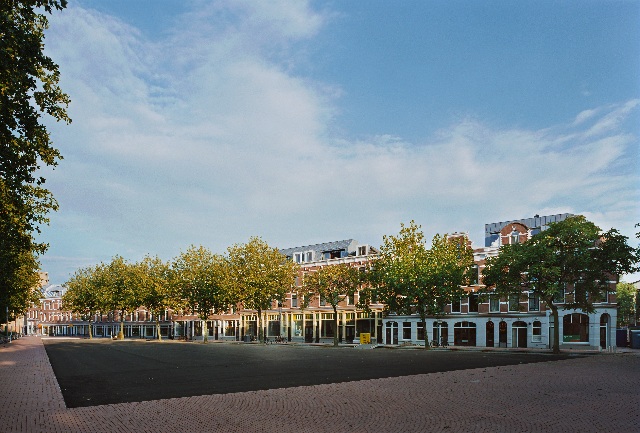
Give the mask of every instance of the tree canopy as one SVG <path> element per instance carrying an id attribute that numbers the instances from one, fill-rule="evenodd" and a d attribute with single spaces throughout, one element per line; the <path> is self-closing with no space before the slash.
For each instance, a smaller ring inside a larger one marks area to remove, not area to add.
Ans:
<path id="1" fill-rule="evenodd" d="M 214 312 L 225 312 L 233 305 L 236 299 L 233 295 L 228 276 L 228 264 L 224 257 L 211 253 L 207 248 L 191 246 L 186 252 L 180 254 L 172 263 L 172 284 L 179 303 L 196 314 L 203 321 L 203 340 L 205 344 L 208 340 L 207 324 L 206 323 L 208 316 Z"/>
<path id="2" fill-rule="evenodd" d="M 337 309 L 338 305 L 349 297 L 353 297 L 360 285 L 361 281 L 361 277 L 359 269 L 346 263 L 336 264 L 337 265 L 326 266 L 305 275 L 303 283 L 305 296 L 312 295 L 316 296 L 328 303 L 333 308 L 334 314 L 334 335 L 333 342 L 334 346 L 338 346 L 338 320 Z"/>
<path id="3" fill-rule="evenodd" d="M 41 165 L 56 166 L 61 157 L 59 151 L 53 147 L 51 136 L 42 121 L 42 114 L 47 115 L 58 121 L 70 122 L 66 109 L 70 99 L 59 88 L 59 68 L 44 52 L 44 32 L 48 26 L 46 14 L 66 7 L 66 0 L 8 0 L 0 3 L 0 305 L 7 306 L 16 313 L 24 311 L 37 283 L 38 256 L 46 251 L 47 245 L 36 241 L 35 234 L 39 233 L 41 225 L 48 223 L 47 212 L 57 210 L 58 205 L 50 192 L 44 187 L 45 179 L 37 174 Z"/>
<path id="4" fill-rule="evenodd" d="M 551 309 L 554 323 L 553 352 L 559 352 L 558 304 L 562 304 L 565 309 L 581 309 L 588 312 L 593 311 L 593 302 L 601 299 L 605 292 L 611 289 L 611 282 L 615 283 L 620 274 L 632 272 L 637 269 L 636 251 L 627 244 L 627 238 L 614 229 L 603 233 L 600 228 L 582 216 L 572 216 L 563 221 L 550 224 L 548 229 L 533 236 L 526 242 L 501 246 L 498 256 L 489 258 L 483 271 L 483 282 L 488 289 L 504 297 L 520 295 L 523 290 L 536 295 Z"/>
<path id="5" fill-rule="evenodd" d="M 288 259 L 275 248 L 271 247 L 259 237 L 251 237 L 247 243 L 234 245 L 228 248 L 228 254 L 230 278 L 230 284 L 238 295 L 238 299 L 245 309 L 256 310 L 258 315 L 258 339 L 262 342 L 266 338 L 263 329 L 262 312 L 271 308 L 274 301 L 284 302 L 285 294 L 291 291 L 298 273 L 298 265 Z"/>
<path id="6" fill-rule="evenodd" d="M 473 265 L 473 254 L 466 236 L 442 236 L 438 234 L 433 237 L 431 247 L 427 248 L 421 227 L 412 220 L 408 226 L 401 224 L 400 233 L 396 236 L 384 236 L 379 257 L 375 259 L 370 273 L 371 289 L 374 296 L 385 304 L 387 310 L 401 314 L 409 314 L 416 313 L 420 315 L 425 333 L 425 349 L 428 341 L 425 323 L 427 315 L 438 315 L 444 312 L 444 306 L 461 297 L 464 293 L 463 285 L 467 284 L 470 271 Z"/>

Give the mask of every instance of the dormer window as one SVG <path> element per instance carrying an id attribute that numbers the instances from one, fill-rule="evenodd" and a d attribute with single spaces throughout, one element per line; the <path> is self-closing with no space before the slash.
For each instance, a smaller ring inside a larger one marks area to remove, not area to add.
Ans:
<path id="1" fill-rule="evenodd" d="M 520 234 L 514 227 L 512 232 L 511 235 L 511 244 L 518 244 L 520 240 Z"/>

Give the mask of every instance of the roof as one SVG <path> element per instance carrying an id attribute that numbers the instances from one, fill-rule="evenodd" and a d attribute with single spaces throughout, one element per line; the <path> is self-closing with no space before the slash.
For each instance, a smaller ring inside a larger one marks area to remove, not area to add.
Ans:
<path id="1" fill-rule="evenodd" d="M 358 242 L 353 239 L 348 239 L 346 240 L 336 241 L 289 248 L 279 250 L 283 255 L 290 257 L 297 252 L 302 252 L 313 251 L 319 255 L 325 252 L 332 251 L 344 250 L 350 253 L 355 252 Z"/>
<path id="2" fill-rule="evenodd" d="M 43 288 L 42 291 L 43 298 L 55 298 L 62 297 L 67 290 L 67 288 L 61 285 L 56 284 L 52 284 Z"/>

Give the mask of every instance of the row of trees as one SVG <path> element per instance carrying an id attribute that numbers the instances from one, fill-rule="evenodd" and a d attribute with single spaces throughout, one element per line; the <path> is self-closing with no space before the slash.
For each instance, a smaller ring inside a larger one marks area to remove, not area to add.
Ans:
<path id="1" fill-rule="evenodd" d="M 420 226 L 411 221 L 408 226 L 402 225 L 398 236 L 385 236 L 379 254 L 372 261 L 354 266 L 350 264 L 325 266 L 302 276 L 302 283 L 296 286 L 295 279 L 299 274 L 299 267 L 259 238 L 253 238 L 246 244 L 231 246 L 225 256 L 213 254 L 204 247 L 191 247 L 168 264 L 149 256 L 139 263 L 129 264 L 118 256 L 109 263 L 79 270 L 67 284 L 68 291 L 64 298 L 64 307 L 88 317 L 99 311 L 117 311 L 122 322 L 126 313 L 144 305 L 156 318 L 166 308 L 187 310 L 199 316 L 206 327 L 206 318 L 213 312 L 225 312 L 238 305 L 258 312 L 259 339 L 264 340 L 262 313 L 272 308 L 273 301 L 283 302 L 287 292 L 296 291 L 302 310 L 316 297 L 323 300 L 334 309 L 334 329 L 338 329 L 337 308 L 346 298 L 359 293 L 358 307 L 367 310 L 372 303 L 383 303 L 386 313 L 419 314 L 428 341 L 426 317 L 443 314 L 445 306 L 465 295 L 464 286 L 477 282 L 477 273 L 469 240 L 464 236 L 435 235 L 428 247 Z M 536 295 L 550 308 L 554 323 L 554 351 L 559 351 L 558 308 L 594 311 L 594 304 L 611 288 L 612 278 L 637 270 L 639 251 L 627 245 L 627 238 L 614 229 L 604 232 L 580 215 L 554 224 L 525 242 L 502 246 L 498 255 L 487 260 L 483 275 L 484 289 L 480 296 L 520 297 L 523 291 Z M 568 287 L 573 295 L 565 298 Z M 338 344 L 337 332 L 334 336 L 334 345 Z"/>
<path id="2" fill-rule="evenodd" d="M 118 338 L 124 339 L 123 324 L 125 316 L 143 306 L 156 318 L 157 334 L 160 339 L 159 318 L 163 311 L 167 309 L 190 311 L 203 321 L 205 343 L 207 338 L 206 320 L 210 314 L 227 312 L 239 304 L 247 308 L 257 310 L 259 321 L 263 311 L 269 309 L 274 300 L 283 301 L 285 294 L 292 290 L 298 271 L 297 265 L 287 260 L 283 255 L 259 238 L 253 236 L 248 243 L 229 247 L 226 255 L 215 254 L 204 247 L 192 246 L 173 260 L 164 263 L 160 258 L 147 256 L 141 262 L 131 263 L 118 256 L 108 263 L 78 270 L 66 284 L 68 290 L 63 297 L 63 308 L 78 314 L 85 320 L 90 320 L 96 313 L 114 312 L 121 322 Z M 259 322 L 259 338 L 263 340 L 262 327 Z"/>
<path id="3" fill-rule="evenodd" d="M 63 308 L 80 314 L 86 321 L 98 312 L 114 312 L 121 320 L 119 338 L 123 338 L 122 323 L 127 314 L 143 306 L 157 319 L 166 308 L 189 311 L 203 320 L 203 336 L 207 339 L 206 320 L 212 312 L 226 312 L 241 304 L 243 308 L 257 311 L 259 340 L 264 340 L 262 319 L 264 311 L 271 309 L 274 301 L 283 302 L 287 293 L 296 292 L 302 309 L 307 308 L 313 299 L 321 299 L 334 309 L 334 329 L 338 329 L 337 309 L 340 303 L 359 292 L 359 308 L 368 309 L 371 302 L 382 302 L 389 311 L 409 314 L 418 312 L 424 323 L 427 315 L 444 311 L 444 305 L 463 294 L 463 285 L 468 283 L 469 272 L 473 265 L 473 256 L 466 237 L 451 239 L 436 234 L 429 249 L 420 228 L 412 221 L 408 227 L 402 225 L 400 235 L 385 237 L 380 256 L 373 261 L 357 267 L 347 263 L 322 267 L 303 276 L 301 284 L 295 285 L 296 277 L 301 276 L 298 265 L 288 260 L 276 249 L 270 247 L 259 238 L 251 238 L 248 243 L 229 247 L 225 256 L 214 254 L 205 248 L 192 246 L 167 264 L 156 257 L 146 257 L 139 263 L 128 263 L 121 257 L 116 257 L 109 263 L 78 270 L 66 284 L 68 290 L 63 298 Z M 338 334 L 334 333 L 334 345 L 338 345 Z"/>
<path id="4" fill-rule="evenodd" d="M 44 187 L 45 179 L 37 173 L 41 165 L 56 166 L 61 157 L 59 151 L 53 147 L 50 135 L 42 121 L 44 114 L 58 121 L 71 122 L 65 111 L 70 99 L 58 87 L 59 76 L 58 67 L 44 52 L 44 32 L 48 26 L 46 14 L 66 7 L 66 0 L 14 0 L 0 2 L 0 224 L 0 309 L 8 315 L 7 320 L 24 312 L 37 297 L 34 289 L 39 283 L 38 271 L 39 267 L 38 257 L 45 252 L 48 246 L 35 240 L 41 226 L 48 223 L 47 212 L 57 210 L 57 204 L 51 193 Z"/>

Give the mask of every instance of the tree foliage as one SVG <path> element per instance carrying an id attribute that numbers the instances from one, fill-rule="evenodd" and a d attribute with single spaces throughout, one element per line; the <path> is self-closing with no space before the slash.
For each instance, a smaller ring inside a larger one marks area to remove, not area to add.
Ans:
<path id="1" fill-rule="evenodd" d="M 140 293 L 141 282 L 134 265 L 128 262 L 120 256 L 116 256 L 107 264 L 102 264 L 98 265 L 96 275 L 96 282 L 99 288 L 101 295 L 101 301 L 106 311 L 111 311 L 119 316 L 120 325 L 118 335 L 118 339 L 124 339 L 124 322 L 126 314 L 135 311 L 141 304 Z"/>
<path id="2" fill-rule="evenodd" d="M 375 260 L 369 273 L 372 293 L 380 301 L 384 303 L 387 310 L 401 314 L 409 314 L 418 313 L 421 318 L 427 342 L 426 319 L 427 315 L 438 315 L 442 313 L 445 305 L 461 297 L 464 293 L 463 285 L 468 283 L 469 274 L 473 264 L 473 254 L 466 237 L 454 237 L 435 235 L 430 248 L 426 247 L 425 238 L 420 226 L 413 221 L 407 227 L 402 223 L 400 233 L 396 236 L 384 236 L 379 257 Z"/>
<path id="3" fill-rule="evenodd" d="M 161 341 L 160 317 L 163 312 L 175 305 L 175 298 L 170 281 L 170 267 L 158 257 L 147 256 L 140 262 L 135 264 L 135 270 L 139 294 L 139 302 L 143 306 L 150 312 L 156 323 L 156 328 L 157 338 Z"/>
<path id="4" fill-rule="evenodd" d="M 594 224 L 582 216 L 575 216 L 550 225 L 548 229 L 537 234 L 524 243 L 501 246 L 498 256 L 489 258 L 483 273 L 483 282 L 488 289 L 504 297 L 512 295 L 520 295 L 523 290 L 538 295 L 551 310 L 554 323 L 553 352 L 559 352 L 558 304 L 563 304 L 565 309 L 581 309 L 588 312 L 593 311 L 593 302 L 602 298 L 603 292 L 610 289 L 610 281 L 622 273 L 633 272 L 636 268 L 637 258 L 634 249 L 627 244 L 627 238 L 614 229 L 604 233 Z M 554 300 L 564 297 L 565 291 L 569 294 L 561 303 Z"/>
<path id="5" fill-rule="evenodd" d="M 338 305 L 350 296 L 352 297 L 358 289 L 361 283 L 361 278 L 360 271 L 356 268 L 346 263 L 336 264 L 337 265 L 326 266 L 316 271 L 312 271 L 305 276 L 303 283 L 305 296 L 313 295 L 327 302 L 333 308 L 334 314 L 334 337 L 333 342 L 334 346 L 338 347 L 338 320 L 337 309 Z"/>
<path id="6" fill-rule="evenodd" d="M 47 249 L 47 245 L 36 241 L 34 234 L 39 233 L 39 226 L 48 223 L 47 212 L 57 209 L 57 203 L 49 191 L 44 188 L 45 179 L 37 174 L 40 165 L 55 166 L 61 157 L 59 151 L 54 148 L 49 132 L 42 122 L 42 115 L 46 114 L 58 121 L 71 122 L 65 111 L 70 99 L 58 87 L 59 75 L 58 67 L 44 52 L 44 32 L 48 25 L 46 14 L 66 7 L 66 0 L 8 0 L 0 3 L 0 303 L 16 312 L 24 311 L 25 305 L 37 283 L 38 256 Z"/>
<path id="7" fill-rule="evenodd" d="M 92 322 L 95 315 L 104 309 L 102 287 L 98 284 L 97 275 L 98 267 L 79 268 L 65 284 L 67 289 L 62 298 L 62 308 L 71 312 L 79 315 L 82 320 L 89 322 L 89 339 L 93 338 Z"/>
<path id="8" fill-rule="evenodd" d="M 271 247 L 259 237 L 251 237 L 247 243 L 234 245 L 228 248 L 228 258 L 230 266 L 230 284 L 237 295 L 244 308 L 257 311 L 258 319 L 258 340 L 263 341 L 267 338 L 264 334 L 262 312 L 271 308 L 274 301 L 283 302 L 286 294 L 291 290 L 298 272 L 298 265 L 290 261 L 275 248 Z"/>
<path id="9" fill-rule="evenodd" d="M 638 288 L 632 283 L 621 282 L 616 285 L 616 300 L 618 307 L 617 325 L 620 327 L 631 325 L 635 325 L 637 319 L 640 315 L 640 311 L 637 310 L 638 302 Z"/>
<path id="10" fill-rule="evenodd" d="M 225 312 L 233 305 L 235 298 L 228 282 L 228 264 L 224 257 L 211 253 L 207 248 L 191 246 L 186 252 L 180 254 L 172 263 L 172 284 L 179 303 L 196 314 L 203 321 L 203 340 L 205 344 L 208 340 L 207 323 L 208 316 L 214 312 Z"/>

